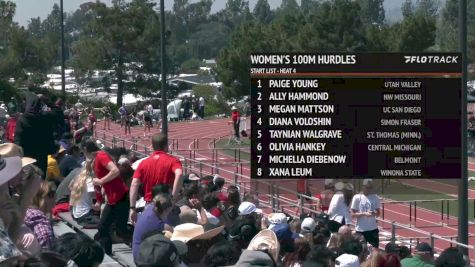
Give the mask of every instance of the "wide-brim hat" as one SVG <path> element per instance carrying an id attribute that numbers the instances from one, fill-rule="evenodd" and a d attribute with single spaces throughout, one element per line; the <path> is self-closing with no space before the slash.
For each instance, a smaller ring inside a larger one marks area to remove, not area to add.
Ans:
<path id="1" fill-rule="evenodd" d="M 22 167 L 24 167 L 30 164 L 36 163 L 37 161 L 38 160 L 28 157 L 23 157 L 23 149 L 19 146 L 15 144 L 11 143 L 6 143 L 4 144 L 0 144 L 0 156 L 5 158 L 12 157 L 20 157 L 22 162 Z"/>
<path id="2" fill-rule="evenodd" d="M 271 255 L 275 262 L 278 262 L 280 249 L 280 244 L 275 233 L 271 230 L 266 229 L 262 230 L 251 240 L 247 249 L 249 250 L 258 251 L 266 251 Z"/>
<path id="3" fill-rule="evenodd" d="M 17 176 L 20 173 L 22 169 L 22 162 L 21 158 L 17 156 L 13 157 L 1 157 L 0 155 L 0 186 L 6 183 Z"/>
<path id="4" fill-rule="evenodd" d="M 185 223 L 175 227 L 173 234 L 171 238 L 172 241 L 181 241 L 185 243 L 194 240 L 207 240 L 213 238 L 223 231 L 224 227 L 225 226 L 221 226 L 205 232 L 203 226 L 197 224 L 191 223 Z"/>
<path id="5" fill-rule="evenodd" d="M 237 107 L 236 106 L 232 106 L 231 110 L 237 110 Z"/>

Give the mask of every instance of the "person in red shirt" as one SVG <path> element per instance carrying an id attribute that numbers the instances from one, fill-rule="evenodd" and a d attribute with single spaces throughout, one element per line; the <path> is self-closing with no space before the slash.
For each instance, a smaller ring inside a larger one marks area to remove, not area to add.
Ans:
<path id="1" fill-rule="evenodd" d="M 95 125 L 97 121 L 97 118 L 95 114 L 94 108 L 90 108 L 90 110 L 88 116 L 89 126 L 89 130 L 90 130 L 93 135 L 94 133 Z"/>
<path id="2" fill-rule="evenodd" d="M 183 184 L 182 174 L 183 174 L 181 162 L 176 158 L 166 153 L 168 149 L 168 137 L 164 134 L 161 133 L 152 137 L 152 146 L 155 151 L 152 155 L 141 162 L 134 173 L 130 190 L 130 204 L 129 221 L 135 224 L 137 215 L 136 208 L 135 210 L 139 186 L 142 184 L 144 193 L 144 200 L 149 204 L 152 200 L 152 189 L 154 186 L 163 184 L 169 186 L 172 190 L 171 194 L 175 202 L 180 198 L 180 194 Z"/>
<path id="3" fill-rule="evenodd" d="M 5 134 L 6 138 L 8 141 L 13 143 L 14 141 L 15 131 L 17 118 L 16 120 L 16 113 L 15 115 L 11 115 L 13 116 L 9 118 L 6 125 L 6 132 Z"/>
<path id="4" fill-rule="evenodd" d="M 94 173 L 93 183 L 95 187 L 96 195 L 96 202 L 94 208 L 96 210 L 100 210 L 101 204 L 105 202 L 101 191 L 103 191 L 107 199 L 106 205 L 102 212 L 97 234 L 96 237 L 108 254 L 112 253 L 111 225 L 115 223 L 118 235 L 125 235 L 129 234 L 127 228 L 127 216 L 128 210 L 127 195 L 128 189 L 120 175 L 119 169 L 111 158 L 109 154 L 101 150 L 93 139 L 87 138 L 83 143 L 83 147 L 87 161 L 87 167 L 90 173 Z"/>
<path id="5" fill-rule="evenodd" d="M 232 110 L 231 116 L 235 133 L 235 136 L 238 141 L 240 138 L 239 127 L 240 129 L 240 114 L 238 110 L 234 105 L 231 110 Z"/>

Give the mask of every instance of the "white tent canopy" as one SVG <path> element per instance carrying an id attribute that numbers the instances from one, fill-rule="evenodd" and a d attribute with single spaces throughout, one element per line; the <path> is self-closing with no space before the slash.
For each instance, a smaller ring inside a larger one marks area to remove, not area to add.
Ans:
<path id="1" fill-rule="evenodd" d="M 123 104 L 128 105 L 135 104 L 139 101 L 143 101 L 145 100 L 143 97 L 139 96 L 135 96 L 132 94 L 127 94 L 123 95 Z M 110 102 L 114 104 L 117 104 L 117 99 L 116 95 L 110 95 Z"/>

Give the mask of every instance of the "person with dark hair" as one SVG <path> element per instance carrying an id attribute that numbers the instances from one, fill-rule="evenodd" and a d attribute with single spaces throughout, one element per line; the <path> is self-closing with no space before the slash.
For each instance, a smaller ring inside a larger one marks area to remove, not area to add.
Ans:
<path id="1" fill-rule="evenodd" d="M 217 243 L 210 247 L 208 251 L 202 261 L 203 266 L 215 267 L 228 266 L 234 265 L 238 261 L 242 251 L 239 246 L 240 245 L 235 242 L 222 241 Z"/>
<path id="2" fill-rule="evenodd" d="M 59 168 L 61 176 L 66 177 L 67 177 L 70 172 L 75 169 L 81 167 L 81 161 L 82 163 L 81 155 L 81 151 L 78 145 L 72 145 L 69 149 L 66 156 L 61 160 L 59 164 Z"/>
<path id="3" fill-rule="evenodd" d="M 135 209 L 139 187 L 142 183 L 144 194 L 144 200 L 149 204 L 152 200 L 152 189 L 155 185 L 162 184 L 167 184 L 171 189 L 171 196 L 175 201 L 179 199 L 183 184 L 182 175 L 183 174 L 181 162 L 175 157 L 167 154 L 168 148 L 168 137 L 164 134 L 160 134 L 152 136 L 152 144 L 154 151 L 151 156 L 142 161 L 134 173 L 131 185 L 130 194 L 130 202 L 129 221 L 135 223 L 137 219 L 137 213 Z"/>
<path id="4" fill-rule="evenodd" d="M 239 215 L 239 210 L 238 210 L 241 203 L 240 194 L 239 188 L 235 186 L 231 185 L 232 186 L 229 186 L 227 191 L 228 195 L 228 197 L 227 195 L 228 201 L 227 206 L 223 213 L 223 218 L 228 229 L 231 226 L 234 221 Z"/>
<path id="5" fill-rule="evenodd" d="M 330 220 L 328 223 L 329 230 L 334 233 L 338 231 L 342 225 L 350 225 L 352 221 L 350 210 L 350 205 L 352 200 L 353 194 L 353 185 L 349 183 L 345 184 L 341 182 L 334 184 L 337 191 L 333 196 L 329 206 L 328 212 Z"/>
<path id="6" fill-rule="evenodd" d="M 202 205 L 206 212 L 207 219 L 210 227 L 214 227 L 219 225 L 220 223 L 221 212 L 218 208 L 219 199 L 213 194 L 206 194 L 202 199 L 201 201 Z"/>
<path id="7" fill-rule="evenodd" d="M 56 246 L 54 250 L 69 259 L 73 261 L 79 267 L 94 267 L 98 266 L 102 263 L 105 254 L 103 249 L 98 242 L 92 240 L 85 236 L 81 234 L 75 233 L 67 233 L 58 237 Z"/>
<path id="8" fill-rule="evenodd" d="M 406 246 L 400 246 L 399 256 L 400 260 L 402 260 L 406 258 L 411 256 L 411 252 L 409 248 Z"/>
<path id="9" fill-rule="evenodd" d="M 59 140 L 61 139 L 66 130 L 65 120 L 64 111 L 64 102 L 62 98 L 57 98 L 55 101 L 54 105 L 52 106 L 51 113 L 54 114 L 55 120 L 55 131 L 56 139 Z M 67 149 L 66 146 L 65 149 Z"/>
<path id="10" fill-rule="evenodd" d="M 433 267 L 433 259 L 434 261 L 433 251 L 432 247 L 427 243 L 425 242 L 421 242 L 416 246 L 414 254 L 416 254 L 411 257 L 406 258 L 402 260 L 401 259 L 401 263 L 402 267 Z"/>
<path id="11" fill-rule="evenodd" d="M 28 259 L 24 262 L 22 266 L 25 267 L 52 267 L 50 266 L 60 267 L 75 266 L 69 262 L 64 256 L 59 253 L 52 251 L 42 251 L 40 254 L 35 256 Z"/>
<path id="12" fill-rule="evenodd" d="M 134 259 L 137 259 L 141 242 L 142 242 L 145 234 L 152 231 L 173 231 L 172 227 L 166 223 L 169 214 L 173 208 L 173 204 L 169 194 L 159 193 L 153 199 L 153 204 L 146 207 L 144 211 L 139 217 L 135 226 L 133 235 L 132 250 Z"/>
<path id="13" fill-rule="evenodd" d="M 305 263 L 304 261 L 303 267 L 315 267 L 319 266 L 324 267 L 328 267 L 333 266 L 334 259 L 336 258 L 336 254 L 329 249 L 323 245 L 317 245 L 312 248 L 307 257 Z"/>
<path id="14" fill-rule="evenodd" d="M 111 225 L 115 222 L 117 230 L 117 234 L 128 234 L 127 225 L 127 194 L 128 188 L 120 175 L 119 169 L 108 154 L 100 149 L 97 144 L 93 139 L 86 139 L 83 145 L 87 162 L 87 170 L 93 170 L 95 177 L 93 181 L 96 193 L 96 201 L 94 209 L 98 209 L 104 201 L 101 191 L 101 187 L 107 197 L 107 202 L 105 207 L 102 212 L 97 234 L 95 238 L 100 242 L 108 254 L 112 253 Z"/>
<path id="15" fill-rule="evenodd" d="M 28 95 L 26 103 L 26 110 L 17 120 L 15 132 L 14 143 L 23 148 L 24 156 L 33 158 L 37 160 L 36 165 L 46 174 L 48 155 L 53 154 L 57 152 L 57 146 L 55 145 L 54 132 L 54 118 L 50 115 L 43 114 L 41 110 L 41 102 L 37 95 Z"/>
<path id="16" fill-rule="evenodd" d="M 210 192 L 211 192 L 216 195 L 216 196 L 222 203 L 226 205 L 228 201 L 228 198 L 226 194 L 224 194 L 223 189 L 223 188 L 225 184 L 225 179 L 214 174 L 212 186 L 210 188 Z"/>
<path id="17" fill-rule="evenodd" d="M 246 216 L 238 216 L 232 225 L 229 230 L 229 240 L 238 242 L 242 250 L 248 247 L 249 243 L 259 231 L 260 229 L 256 226 L 257 222 L 256 222 L 254 217 Z"/>
<path id="18" fill-rule="evenodd" d="M 310 244 L 304 239 L 296 239 L 294 244 L 295 248 L 294 251 L 286 254 L 283 259 L 284 267 L 300 267 L 303 263 L 305 260 L 311 249 Z"/>
<path id="19" fill-rule="evenodd" d="M 387 254 L 383 256 L 384 258 L 384 264 L 380 267 L 401 267 L 401 264 L 398 256 L 393 254 Z"/>
<path id="20" fill-rule="evenodd" d="M 73 138 L 72 134 L 69 132 L 64 132 L 61 137 L 59 141 L 59 145 L 63 147 L 68 153 L 69 155 L 70 153 L 70 148 L 72 144 Z"/>
<path id="21" fill-rule="evenodd" d="M 233 106 L 231 109 L 231 115 L 233 126 L 234 131 L 234 135 L 237 141 L 241 140 L 240 139 L 240 134 L 239 130 L 240 128 L 240 124 L 241 116 L 239 111 L 236 106 Z"/>
<path id="22" fill-rule="evenodd" d="M 112 116 L 110 108 L 106 104 L 101 110 L 104 115 L 104 128 L 102 129 L 106 130 L 106 127 L 108 130 L 112 130 L 110 128 L 110 123 Z"/>
<path id="23" fill-rule="evenodd" d="M 361 255 L 363 251 L 363 247 L 361 243 L 358 239 L 351 237 L 351 238 L 341 240 L 343 241 L 340 248 L 341 248 L 342 252 L 346 254 L 354 255 L 360 258 L 361 260 Z"/>
<path id="24" fill-rule="evenodd" d="M 465 261 L 464 256 L 457 248 L 453 247 L 452 248 L 448 248 L 443 251 L 440 255 L 435 262 L 435 267 L 463 267 L 467 266 L 466 262 Z"/>

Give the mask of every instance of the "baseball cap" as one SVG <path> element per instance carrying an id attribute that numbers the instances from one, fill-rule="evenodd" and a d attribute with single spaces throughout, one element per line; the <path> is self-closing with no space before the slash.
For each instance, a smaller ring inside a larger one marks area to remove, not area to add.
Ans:
<path id="1" fill-rule="evenodd" d="M 257 209 L 256 205 L 250 202 L 242 202 L 239 207 L 238 209 L 239 213 L 239 215 L 248 215 L 254 212 L 258 213 L 262 213 L 262 211 L 261 209 Z"/>
<path id="2" fill-rule="evenodd" d="M 336 191 L 340 191 L 344 189 L 345 188 L 345 184 L 343 182 L 339 182 L 335 184 L 334 187 Z"/>
<path id="3" fill-rule="evenodd" d="M 425 242 L 422 242 L 418 244 L 415 249 L 416 251 L 416 253 L 422 254 L 431 253 L 433 252 L 432 248 L 429 244 Z"/>
<path id="4" fill-rule="evenodd" d="M 360 266 L 358 257 L 354 255 L 348 254 L 343 254 L 335 259 L 335 267 L 358 267 Z"/>
<path id="5" fill-rule="evenodd" d="M 184 255 L 187 253 L 187 249 L 186 244 L 180 241 L 171 241 L 165 237 L 161 234 L 156 234 L 149 237 L 142 241 L 137 259 L 136 260 L 136 264 L 139 266 L 145 266 L 162 267 L 174 266 L 179 260 L 179 255 Z"/>
<path id="6" fill-rule="evenodd" d="M 316 227 L 316 223 L 314 219 L 308 217 L 304 219 L 301 224 L 301 232 L 304 233 L 310 233 L 314 231 Z"/>

